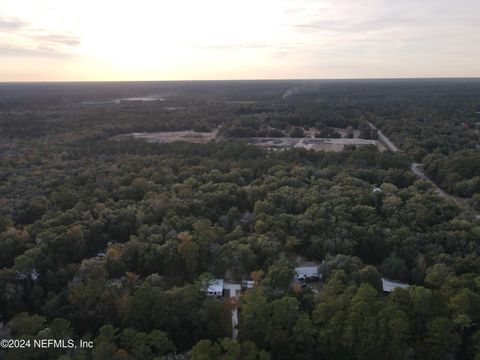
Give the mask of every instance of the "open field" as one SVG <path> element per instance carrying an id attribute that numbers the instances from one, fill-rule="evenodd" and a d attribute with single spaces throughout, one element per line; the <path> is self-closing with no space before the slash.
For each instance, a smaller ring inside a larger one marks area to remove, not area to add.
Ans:
<path id="1" fill-rule="evenodd" d="M 314 138 L 310 137 L 300 138 L 283 137 L 279 138 L 265 137 L 252 137 L 250 138 L 233 138 L 232 141 L 242 141 L 260 147 L 272 149 L 303 148 L 308 150 L 336 152 L 342 151 L 347 146 L 352 145 L 357 146 L 374 145 L 381 151 L 385 151 L 385 146 L 380 141 L 355 138 Z M 151 143 L 169 143 L 177 141 L 181 141 L 193 143 L 205 143 L 211 140 L 219 139 L 216 131 L 212 132 L 176 131 L 171 131 L 167 132 L 139 133 L 124 134 L 118 135 L 112 138 L 112 140 L 124 140 L 130 138 L 139 139 Z"/>
<path id="2" fill-rule="evenodd" d="M 205 132 L 183 131 L 171 131 L 169 132 L 138 133 L 125 134 L 119 135 L 111 139 L 116 140 L 124 140 L 130 138 L 138 139 L 143 140 L 150 143 L 168 143 L 177 141 L 181 141 L 193 143 L 205 143 L 216 138 L 216 132 Z"/>

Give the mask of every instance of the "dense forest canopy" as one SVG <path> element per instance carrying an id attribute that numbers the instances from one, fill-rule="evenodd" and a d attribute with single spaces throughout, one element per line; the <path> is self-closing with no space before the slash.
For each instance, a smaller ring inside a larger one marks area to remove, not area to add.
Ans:
<path id="1" fill-rule="evenodd" d="M 411 162 L 422 163 L 429 176 L 443 189 L 480 211 L 480 80 L 449 80 L 313 81 L 14 84 L 0 84 L 0 330 L 12 339 L 64 338 L 94 340 L 94 349 L 28 349 L 0 352 L 7 359 L 382 359 L 480 359 L 480 221 L 469 211 L 439 194 L 429 181 L 418 178 L 410 169 Z M 401 152 L 381 151 L 374 146 L 349 146 L 337 153 L 294 148 L 276 151 L 245 144 L 236 137 L 302 137 L 313 129 L 317 138 L 334 138 L 357 131 L 363 139 L 378 138 L 367 122 L 373 123 L 401 147 Z M 134 139 L 112 140 L 118 134 L 187 130 L 219 133 L 215 139 L 204 143 L 177 142 L 157 144 Z M 233 303 L 226 298 L 207 297 L 206 288 L 214 277 L 237 283 L 251 279 L 256 284 Z M 292 281 L 299 258 L 318 266 L 322 276 L 320 284 L 300 286 Z M 396 289 L 387 296 L 382 290 L 382 277 L 411 284 L 407 289 Z M 232 339 L 232 307 L 238 308 L 238 338 Z"/>

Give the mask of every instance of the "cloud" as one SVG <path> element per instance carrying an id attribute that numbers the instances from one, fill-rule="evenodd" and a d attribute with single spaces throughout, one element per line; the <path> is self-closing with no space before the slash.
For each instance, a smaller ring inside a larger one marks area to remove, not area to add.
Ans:
<path id="1" fill-rule="evenodd" d="M 245 42 L 241 43 L 211 43 L 195 44 L 194 46 L 201 49 L 211 50 L 226 51 L 244 50 L 264 48 L 269 46 L 269 44 L 265 42 Z"/>
<path id="2" fill-rule="evenodd" d="M 80 45 L 81 41 L 79 37 L 73 35 L 63 34 L 54 34 L 49 33 L 45 34 L 35 34 L 31 35 L 31 38 L 36 40 L 41 43 L 47 43 L 67 46 L 70 47 L 76 47 Z"/>
<path id="3" fill-rule="evenodd" d="M 23 21 L 17 18 L 8 17 L 0 15 L 0 31 L 5 30 L 13 30 L 22 28 L 26 26 L 28 24 Z"/>
<path id="4" fill-rule="evenodd" d="M 60 57 L 71 56 L 76 54 L 81 42 L 80 38 L 74 34 L 55 31 L 48 29 L 34 27 L 32 24 L 19 18 L 0 16 L 0 54 L 4 56 L 37 57 Z"/>
<path id="5" fill-rule="evenodd" d="M 404 0 L 395 2 L 384 0 L 361 0 L 355 1 L 337 0 L 333 2 L 319 2 L 319 7 L 312 6 L 311 2 L 304 2 L 304 8 L 294 8 L 285 25 L 312 44 L 310 48 L 313 56 L 323 51 L 335 51 L 339 56 L 350 51 L 351 57 L 369 53 L 373 56 L 396 53 L 400 56 L 413 56 L 420 53 L 429 53 L 436 51 L 443 55 L 444 49 L 456 49 L 470 55 L 475 48 L 472 44 L 478 43 L 480 33 L 478 29 L 480 1 L 466 0 L 461 6 L 453 6 L 450 0 L 426 0 L 422 1 Z"/>
<path id="6" fill-rule="evenodd" d="M 4 46 L 0 44 L 0 56 L 19 57 L 35 57 L 33 58 L 42 57 L 48 57 L 46 58 L 55 57 L 68 57 L 72 56 L 71 54 L 63 53 L 56 51 L 56 49 L 47 47 L 38 47 L 34 49 L 23 48 L 21 47 L 17 47 L 10 45 Z"/>
<path id="7" fill-rule="evenodd" d="M 293 24 L 292 26 L 298 31 L 306 33 L 311 33 L 318 30 L 342 33 L 350 32 L 354 33 L 358 33 L 370 31 L 377 31 L 383 29 L 393 28 L 401 25 L 403 26 L 415 24 L 415 22 L 407 18 L 398 18 L 387 16 L 384 16 L 373 19 L 364 20 L 360 19 L 321 19 L 307 23 Z"/>

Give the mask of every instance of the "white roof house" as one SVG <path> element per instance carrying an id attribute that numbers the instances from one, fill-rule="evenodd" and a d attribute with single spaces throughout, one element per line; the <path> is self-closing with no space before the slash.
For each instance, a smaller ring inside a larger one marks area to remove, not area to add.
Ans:
<path id="1" fill-rule="evenodd" d="M 223 295 L 224 281 L 223 279 L 216 279 L 211 282 L 210 283 L 207 289 L 207 295 L 212 296 L 216 296 L 218 297 Z"/>
<path id="2" fill-rule="evenodd" d="M 318 272 L 318 267 L 314 266 L 309 266 L 311 267 L 296 267 L 295 269 L 296 275 L 296 279 L 300 280 L 315 279 L 319 279 L 320 277 L 319 270 Z"/>
<path id="3" fill-rule="evenodd" d="M 391 293 L 394 289 L 399 288 L 405 289 L 409 287 L 410 285 L 405 283 L 401 283 L 399 282 L 393 281 L 383 278 L 382 279 L 382 284 L 383 290 L 384 292 Z"/>

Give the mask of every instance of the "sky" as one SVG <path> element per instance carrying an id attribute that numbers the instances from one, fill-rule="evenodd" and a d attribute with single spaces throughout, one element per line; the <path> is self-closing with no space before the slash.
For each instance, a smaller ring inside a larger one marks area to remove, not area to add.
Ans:
<path id="1" fill-rule="evenodd" d="M 480 0 L 191 0 L 0 0 L 0 81 L 174 80 L 271 79 L 382 78 L 423 77 L 480 77 Z"/>

